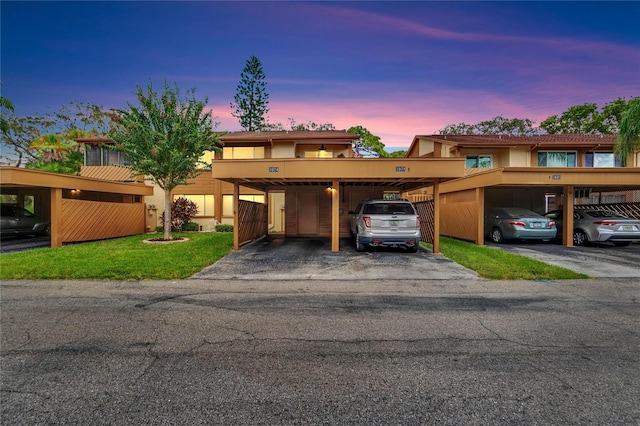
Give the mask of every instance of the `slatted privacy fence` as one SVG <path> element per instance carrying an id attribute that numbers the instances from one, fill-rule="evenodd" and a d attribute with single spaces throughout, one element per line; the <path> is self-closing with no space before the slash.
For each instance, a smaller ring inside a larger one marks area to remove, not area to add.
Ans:
<path id="1" fill-rule="evenodd" d="M 414 203 L 420 217 L 421 236 L 421 240 L 427 243 L 433 244 L 434 240 L 434 235 L 433 231 L 434 227 L 434 204 L 433 200 L 427 200 Z"/>
<path id="2" fill-rule="evenodd" d="M 71 242 L 88 241 L 118 237 L 145 233 L 145 205 L 141 203 L 120 203 L 102 202 L 83 200 L 63 199 L 61 215 L 62 219 L 62 242 Z"/>
<path id="3" fill-rule="evenodd" d="M 238 232 L 239 242 L 240 245 L 253 241 L 267 234 L 268 226 L 268 212 L 266 204 L 240 200 L 238 209 L 239 221 L 239 229 L 233 232 Z"/>

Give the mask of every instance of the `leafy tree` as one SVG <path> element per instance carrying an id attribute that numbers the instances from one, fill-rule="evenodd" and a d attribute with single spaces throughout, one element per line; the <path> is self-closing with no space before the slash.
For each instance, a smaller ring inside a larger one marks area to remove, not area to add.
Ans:
<path id="1" fill-rule="evenodd" d="M 291 131 L 329 131 L 336 130 L 335 126 L 331 123 L 326 122 L 324 123 L 317 123 L 310 121 L 303 123 L 298 123 L 292 118 L 288 118 L 290 125 Z"/>
<path id="2" fill-rule="evenodd" d="M 390 157 L 390 154 L 384 150 L 385 145 L 380 141 L 380 137 L 374 135 L 367 129 L 359 125 L 360 126 L 349 127 L 348 132 L 354 133 L 360 135 L 360 140 L 354 143 L 354 149 L 359 155 L 367 157 L 376 157 L 383 158 Z"/>
<path id="3" fill-rule="evenodd" d="M 622 117 L 620 121 L 619 132 L 615 147 L 615 153 L 624 165 L 630 156 L 640 149 L 640 97 L 632 99 L 628 104 L 628 109 Z"/>
<path id="4" fill-rule="evenodd" d="M 640 98 L 632 98 L 628 101 L 623 98 L 619 98 L 614 101 L 607 103 L 602 109 L 602 115 L 603 133 L 608 134 L 617 134 L 620 129 L 620 124 L 624 115 L 631 108 L 631 102 L 635 99 L 640 99 Z"/>
<path id="5" fill-rule="evenodd" d="M 195 98 L 195 89 L 190 89 L 184 96 L 177 85 L 171 86 L 166 82 L 162 94 L 156 93 L 150 81 L 145 91 L 142 87 L 137 86 L 136 95 L 140 106 L 135 106 L 127 101 L 127 109 L 120 109 L 115 132 L 110 137 L 115 143 L 115 148 L 128 156 L 133 171 L 146 176 L 165 191 L 165 202 L 164 233 L 164 240 L 171 240 L 171 191 L 179 185 L 187 185 L 187 180 L 198 175 L 203 170 L 198 168 L 201 156 L 208 150 L 220 151 L 218 136 L 213 130 L 217 123 L 213 122 L 211 111 L 205 113 L 204 109 L 208 98 L 200 101 Z"/>
<path id="6" fill-rule="evenodd" d="M 247 61 L 244 69 L 241 74 L 241 80 L 237 87 L 233 102 L 230 107 L 235 111 L 231 114 L 238 119 L 242 128 L 248 131 L 255 131 L 262 130 L 266 125 L 266 120 L 265 116 L 268 112 L 268 102 L 269 96 L 266 90 L 265 74 L 264 74 L 260 60 L 255 56 L 251 56 Z"/>
<path id="7" fill-rule="evenodd" d="M 551 134 L 578 134 L 582 133 L 591 134 L 614 134 L 618 133 L 622 117 L 630 107 L 630 103 L 634 98 L 627 102 L 623 97 L 607 103 L 600 111 L 597 104 L 593 103 L 587 103 L 580 105 L 573 106 L 559 116 L 555 115 L 549 117 L 540 124 L 540 128 Z"/>
<path id="8" fill-rule="evenodd" d="M 95 136 L 108 134 L 113 124 L 113 113 L 104 111 L 102 107 L 77 101 L 72 101 L 67 105 L 62 105 L 59 109 L 43 115 L 20 117 L 11 109 L 2 108 L 2 151 L 1 160 L 2 164 L 7 164 L 16 166 L 29 165 L 33 163 L 41 163 L 42 159 L 47 157 L 47 153 L 39 151 L 39 144 L 38 140 L 47 135 L 57 135 L 63 140 L 73 131 L 81 130 L 84 136 Z"/>
<path id="9" fill-rule="evenodd" d="M 536 131 L 533 125 L 533 121 L 527 118 L 506 118 L 499 115 L 491 119 L 470 125 L 465 123 L 450 124 L 437 132 L 440 134 L 466 135 L 485 135 L 489 134 L 504 135 L 525 135 L 534 134 Z"/>
<path id="10" fill-rule="evenodd" d="M 540 128 L 551 134 L 586 134 L 603 133 L 602 117 L 598 110 L 597 103 L 585 103 L 585 104 L 573 106 L 559 116 L 555 115 L 549 117 L 540 123 Z"/>
<path id="11" fill-rule="evenodd" d="M 5 132 L 8 128 L 7 115 L 14 113 L 14 108 L 15 110 L 13 103 L 9 99 L 4 96 L 0 95 L 0 131 Z"/>
<path id="12" fill-rule="evenodd" d="M 389 155 L 390 158 L 402 158 L 406 156 L 407 152 L 406 150 L 395 150 L 397 151 L 390 152 Z"/>

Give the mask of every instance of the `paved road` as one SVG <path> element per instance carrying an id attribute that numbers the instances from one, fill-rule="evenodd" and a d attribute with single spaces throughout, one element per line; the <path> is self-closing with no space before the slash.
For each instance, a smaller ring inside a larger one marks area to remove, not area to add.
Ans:
<path id="1" fill-rule="evenodd" d="M 4 281 L 0 288 L 2 424 L 462 424 L 640 424 L 640 283 L 631 279 L 554 282 L 499 282 L 480 280 L 329 281 L 325 280 L 278 281 L 218 280 L 189 280 L 169 282 L 134 282 Z"/>

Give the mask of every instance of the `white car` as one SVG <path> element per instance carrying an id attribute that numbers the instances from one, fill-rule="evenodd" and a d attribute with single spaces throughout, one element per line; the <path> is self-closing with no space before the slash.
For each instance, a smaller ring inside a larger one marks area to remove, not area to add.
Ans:
<path id="1" fill-rule="evenodd" d="M 355 241 L 357 251 L 363 251 L 368 247 L 404 247 L 411 252 L 417 252 L 421 236 L 420 231 L 420 218 L 413 204 L 405 200 L 388 200 L 376 199 L 361 202 L 354 210 L 349 212 L 350 216 L 350 232 Z"/>

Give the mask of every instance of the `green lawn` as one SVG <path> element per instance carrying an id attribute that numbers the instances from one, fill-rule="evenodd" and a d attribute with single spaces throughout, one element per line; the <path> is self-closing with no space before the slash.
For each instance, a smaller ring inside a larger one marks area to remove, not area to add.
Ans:
<path id="1" fill-rule="evenodd" d="M 457 263 L 475 271 L 483 278 L 499 280 L 545 280 L 568 279 L 579 279 L 590 278 L 586 275 L 574 272 L 567 269 L 551 265 L 523 256 L 506 252 L 501 250 L 480 246 L 471 243 L 444 237 L 440 237 L 440 252 L 447 257 Z"/>
<path id="2" fill-rule="evenodd" d="M 0 255 L 0 279 L 58 279 L 151 280 L 179 279 L 188 277 L 210 265 L 230 252 L 233 246 L 233 233 L 190 233 L 174 235 L 190 238 L 187 242 L 156 245 L 142 244 L 142 240 L 150 238 L 148 234 L 94 242 L 75 244 L 54 248 L 46 248 Z"/>
<path id="3" fill-rule="evenodd" d="M 55 248 L 47 248 L 0 255 L 0 279 L 87 279 L 110 280 L 162 280 L 187 278 L 228 254 L 232 249 L 233 233 L 190 233 L 175 235 L 190 238 L 188 242 L 157 245 L 142 244 L 142 240 L 147 239 L 150 235 L 143 235 L 86 243 L 67 245 Z M 450 259 L 470 269 L 477 271 L 481 277 L 490 279 L 545 280 L 588 278 L 588 276 L 521 256 L 444 237 L 441 240 L 441 252 Z"/>

